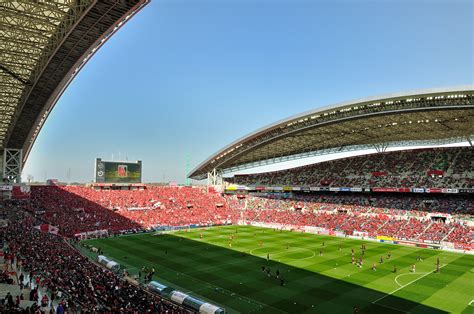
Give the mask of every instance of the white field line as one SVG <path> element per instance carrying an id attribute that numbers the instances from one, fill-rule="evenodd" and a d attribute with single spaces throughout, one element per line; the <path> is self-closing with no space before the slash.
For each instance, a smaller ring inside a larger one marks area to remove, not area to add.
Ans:
<path id="1" fill-rule="evenodd" d="M 398 278 L 403 276 L 410 275 L 418 275 L 427 274 L 426 272 L 423 272 L 419 273 L 407 273 L 398 275 L 395 279 L 395 281 L 400 287 L 404 286 L 398 282 Z"/>
<path id="2" fill-rule="evenodd" d="M 289 252 L 300 251 L 304 251 L 311 252 L 312 255 L 310 256 L 298 259 L 297 260 L 299 261 L 308 259 L 312 258 L 316 256 L 315 252 L 309 249 L 296 247 L 291 248 L 286 250 L 279 250 L 275 253 L 271 253 L 270 257 L 271 256 L 275 256 L 276 255 L 278 256 L 285 253 Z M 250 249 L 250 254 L 254 256 L 261 257 L 260 255 L 256 254 L 253 253 L 253 251 L 263 248 L 264 247 L 258 247 L 251 250 Z M 264 252 L 262 257 L 265 257 L 265 253 Z"/>
<path id="3" fill-rule="evenodd" d="M 388 294 L 387 294 L 372 302 L 372 304 L 374 304 L 379 301 L 380 301 L 385 298 L 408 286 L 417 281 L 421 279 L 434 272 L 435 270 L 432 272 L 428 272 L 426 273 L 422 276 L 414 280 L 413 280 L 406 284 L 396 289 Z M 440 267 L 440 269 L 446 266 L 446 264 Z"/>

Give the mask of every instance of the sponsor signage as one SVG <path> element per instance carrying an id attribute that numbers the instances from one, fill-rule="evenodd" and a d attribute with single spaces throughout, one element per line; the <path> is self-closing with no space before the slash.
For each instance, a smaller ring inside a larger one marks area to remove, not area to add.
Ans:
<path id="1" fill-rule="evenodd" d="M 259 191 L 267 189 L 263 186 L 257 186 L 256 185 L 255 190 Z"/>
<path id="2" fill-rule="evenodd" d="M 350 188 L 350 191 L 355 192 L 361 192 L 364 190 L 362 188 L 358 187 L 353 187 L 355 188 Z"/>
<path id="3" fill-rule="evenodd" d="M 0 190 L 3 191 L 10 191 L 14 188 L 10 185 L 0 185 Z"/>
<path id="4" fill-rule="evenodd" d="M 448 188 L 446 189 L 442 189 L 442 193 L 459 193 L 459 190 L 458 189 L 454 189 Z"/>
<path id="5" fill-rule="evenodd" d="M 318 187 L 310 187 L 310 191 L 320 191 L 320 188 Z"/>
<path id="6" fill-rule="evenodd" d="M 301 189 L 301 187 L 293 187 L 292 190 L 295 191 L 300 191 Z"/>
<path id="7" fill-rule="evenodd" d="M 351 189 L 347 187 L 342 187 L 341 186 L 340 191 L 348 192 L 352 190 Z"/>
<path id="8" fill-rule="evenodd" d="M 459 193 L 474 193 L 474 189 L 459 189 Z"/>
<path id="9" fill-rule="evenodd" d="M 412 188 L 412 192 L 415 193 L 423 193 L 425 192 L 424 188 Z"/>
<path id="10" fill-rule="evenodd" d="M 438 188 L 427 188 L 426 191 L 426 193 L 442 193 L 442 189 Z"/>
<path id="11" fill-rule="evenodd" d="M 291 191 L 294 189 L 290 186 L 286 186 L 282 188 L 284 189 L 282 190 L 287 191 Z"/>
<path id="12" fill-rule="evenodd" d="M 407 193 L 411 192 L 411 189 L 409 188 L 400 188 L 399 187 L 398 192 Z"/>
<path id="13" fill-rule="evenodd" d="M 338 187 L 331 187 L 330 186 L 329 191 L 335 191 L 333 192 L 340 191 L 340 188 Z"/>
<path id="14" fill-rule="evenodd" d="M 375 192 L 399 192 L 399 189 L 397 188 L 392 188 L 383 187 L 379 188 L 372 188 L 372 191 Z"/>

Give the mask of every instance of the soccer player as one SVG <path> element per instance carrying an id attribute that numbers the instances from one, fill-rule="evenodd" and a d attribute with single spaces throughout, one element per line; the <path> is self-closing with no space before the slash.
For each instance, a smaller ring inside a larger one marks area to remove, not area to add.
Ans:
<path id="1" fill-rule="evenodd" d="M 362 267 L 363 266 L 363 262 L 362 255 L 359 260 L 359 267 Z"/>
<path id="2" fill-rule="evenodd" d="M 322 246 L 325 246 L 325 241 L 323 241 L 322 244 Z"/>
<path id="3" fill-rule="evenodd" d="M 413 263 L 411 271 L 414 273 L 416 272 L 416 265 L 414 264 Z"/>
<path id="4" fill-rule="evenodd" d="M 203 235 L 204 234 L 200 233 L 200 239 L 203 239 Z"/>
<path id="5" fill-rule="evenodd" d="M 373 263 L 372 270 L 375 271 L 376 271 L 376 263 Z"/>
<path id="6" fill-rule="evenodd" d="M 387 256 L 387 259 L 390 260 L 391 258 L 391 256 L 390 251 Z"/>
<path id="7" fill-rule="evenodd" d="M 351 259 L 352 259 L 351 263 L 354 264 L 355 263 L 355 259 L 353 255 L 352 255 Z"/>
<path id="8" fill-rule="evenodd" d="M 396 265 L 394 265 L 394 269 L 393 272 L 396 273 L 397 273 L 397 269 Z"/>
<path id="9" fill-rule="evenodd" d="M 319 252 L 319 256 L 323 256 L 323 253 L 321 249 Z"/>
<path id="10" fill-rule="evenodd" d="M 380 264 L 383 264 L 384 262 L 383 257 L 384 256 L 380 257 Z"/>
<path id="11" fill-rule="evenodd" d="M 267 261 L 269 261 L 270 256 L 268 252 L 267 255 Z"/>

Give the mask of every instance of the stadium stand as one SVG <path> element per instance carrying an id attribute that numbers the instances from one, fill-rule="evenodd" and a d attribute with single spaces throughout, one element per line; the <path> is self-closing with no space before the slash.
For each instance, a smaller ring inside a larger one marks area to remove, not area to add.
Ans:
<path id="1" fill-rule="evenodd" d="M 15 211 L 9 216 L 10 222 L 6 228 L 0 229 L 0 235 L 6 246 L 6 270 L 15 275 L 17 279 L 17 283 L 25 293 L 29 291 L 29 300 L 33 302 L 32 310 L 39 310 L 37 303 L 42 304 L 42 311 L 46 308 L 60 307 L 63 312 L 103 312 L 178 313 L 191 313 L 188 310 L 149 294 L 110 271 L 100 267 L 81 254 L 61 237 L 57 235 L 42 232 L 34 228 L 38 221 L 21 211 Z M 2 310 L 12 312 L 16 310 L 22 311 L 17 304 L 11 304 L 7 302 Z"/>
<path id="2" fill-rule="evenodd" d="M 470 245 L 472 241 L 471 231 L 461 219 L 468 217 L 474 213 L 473 200 L 467 196 L 451 195 L 434 195 L 352 194 L 322 193 L 314 194 L 292 194 L 290 198 L 285 194 L 273 194 L 269 196 L 222 196 L 216 193 L 206 194 L 204 189 L 192 188 L 151 187 L 147 189 L 134 191 L 124 190 L 99 191 L 86 187 L 69 186 L 65 187 L 45 186 L 32 188 L 31 202 L 24 206 L 32 213 L 40 211 L 42 220 L 58 227 L 61 234 L 70 237 L 78 236 L 82 233 L 104 230 L 109 234 L 172 226 L 205 226 L 237 223 L 241 218 L 241 212 L 246 222 L 277 223 L 296 226 L 313 226 L 352 235 L 356 232 L 362 232 L 373 236 L 382 235 L 400 239 L 426 241 L 438 243 L 449 238 L 453 242 Z"/>
<path id="3" fill-rule="evenodd" d="M 366 233 L 370 236 L 386 236 L 398 239 L 437 243 L 449 239 L 449 241 L 465 245 L 472 245 L 473 229 L 468 227 L 455 213 L 458 212 L 471 215 L 474 211 L 471 198 L 452 197 L 437 201 L 438 207 L 431 202 L 428 208 L 419 205 L 429 199 L 424 196 L 412 197 L 385 195 L 380 195 L 375 198 L 369 195 L 353 195 L 349 196 L 332 194 L 313 196 L 303 195 L 295 199 L 259 197 L 253 196 L 248 197 L 245 215 L 245 222 L 252 222 L 275 223 L 297 227 L 312 226 L 323 228 L 330 231 L 340 231 L 347 235 L 352 235 L 356 232 L 361 233 Z M 454 213 L 453 220 L 447 222 L 436 220 L 436 213 Z"/>
<path id="4" fill-rule="evenodd" d="M 230 179 L 229 182 L 241 185 L 262 185 L 267 186 L 278 185 L 301 186 L 372 187 L 407 188 L 472 188 L 474 184 L 474 163 L 474 150 L 469 147 L 460 147 L 456 148 L 438 148 L 389 152 L 334 160 L 286 170 L 267 173 L 246 175 L 238 175 Z"/>
<path id="5" fill-rule="evenodd" d="M 61 233 L 71 237 L 75 234 L 97 230 L 106 230 L 112 233 L 127 231 L 135 231 L 150 227 L 165 226 L 200 225 L 200 226 L 215 225 L 230 223 L 235 221 L 235 214 L 225 206 L 225 199 L 217 194 L 207 194 L 202 189 L 188 188 L 150 187 L 144 190 L 138 191 L 112 190 L 108 191 L 97 191 L 91 188 L 75 186 L 60 187 L 48 186 L 38 186 L 32 188 L 31 201 L 26 208 L 33 212 L 39 210 L 43 212 L 42 219 L 54 225 L 59 227 Z"/>

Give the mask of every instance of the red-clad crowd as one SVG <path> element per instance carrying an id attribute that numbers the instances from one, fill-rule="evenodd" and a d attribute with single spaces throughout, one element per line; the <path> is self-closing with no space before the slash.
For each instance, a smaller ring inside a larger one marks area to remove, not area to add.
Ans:
<path id="1" fill-rule="evenodd" d="M 162 226 L 179 226 L 192 224 L 199 225 L 212 225 L 230 223 L 235 221 L 235 211 L 226 206 L 225 198 L 216 193 L 208 194 L 205 190 L 198 188 L 174 187 L 149 187 L 143 190 L 114 190 L 102 191 L 80 186 L 36 186 L 31 188 L 31 202 L 27 205 L 28 210 L 42 213 L 42 219 L 59 228 L 61 233 L 71 237 L 79 233 L 97 230 L 107 230 L 112 233 L 116 232 Z"/>
<path id="2" fill-rule="evenodd" d="M 398 188 L 474 188 L 474 150 L 470 147 L 458 147 L 456 148 L 438 148 L 390 152 L 339 159 L 286 170 L 258 174 L 244 175 L 239 175 L 226 180 L 234 184 L 256 186 L 260 185 L 271 186 L 277 185 L 284 186 L 321 186 L 344 187 L 375 187 Z"/>
<path id="3" fill-rule="evenodd" d="M 353 194 L 331 193 L 308 194 L 304 193 L 288 195 L 284 193 L 245 197 L 241 195 L 223 196 L 217 193 L 207 193 L 205 189 L 186 187 L 149 187 L 143 190 L 115 190 L 101 191 L 86 187 L 74 186 L 58 187 L 45 186 L 32 188 L 31 200 L 27 206 L 30 211 L 43 212 L 41 219 L 59 228 L 60 233 L 71 237 L 78 233 L 104 229 L 111 233 L 164 226 L 177 226 L 198 225 L 202 226 L 235 223 L 240 220 L 265 222 L 299 226 L 312 226 L 342 232 L 348 235 L 360 232 L 373 236 L 379 235 L 412 240 L 440 242 L 448 241 L 466 244 L 472 243 L 472 230 L 461 219 L 474 214 L 474 205 L 471 198 L 465 196 L 414 194 L 408 195 L 351 193 Z M 447 213 L 451 218 L 444 222 Z M 430 219 L 443 219 L 443 221 L 435 221 Z"/>
<path id="4" fill-rule="evenodd" d="M 460 219 L 473 214 L 472 199 L 459 196 L 440 199 L 428 199 L 424 196 L 415 196 L 411 197 L 387 195 L 378 195 L 376 199 L 368 195 L 337 195 L 333 194 L 319 195 L 303 195 L 291 198 L 277 197 L 273 196 L 269 197 L 247 196 L 244 214 L 244 220 L 248 222 L 276 223 L 291 226 L 311 226 L 318 227 L 333 231 L 340 231 L 347 235 L 360 234 L 366 234 L 370 236 L 385 236 L 404 240 L 439 242 L 446 241 L 469 245 L 473 243 L 473 233 L 474 229 L 468 226 L 467 222 Z M 435 206 L 434 204 L 448 206 L 444 208 Z M 463 215 L 456 214 L 460 211 Z M 446 215 L 446 211 L 452 214 Z"/>
<path id="5" fill-rule="evenodd" d="M 50 233 L 44 233 L 32 227 L 40 222 L 22 212 L 16 211 L 10 215 L 8 227 L 0 228 L 0 238 L 6 248 L 7 264 L 16 264 L 22 273 L 28 274 L 29 282 L 34 281 L 42 289 L 48 291 L 52 299 L 60 296 L 60 300 L 57 299 L 61 312 L 108 313 L 189 313 L 189 311 L 161 299 L 157 296 L 153 296 L 110 271 L 98 266 L 82 255 L 61 237 Z M 15 305 L 11 304 L 3 309 L 8 312 L 15 312 Z M 32 293 L 29 301 L 38 301 L 38 294 Z"/>

